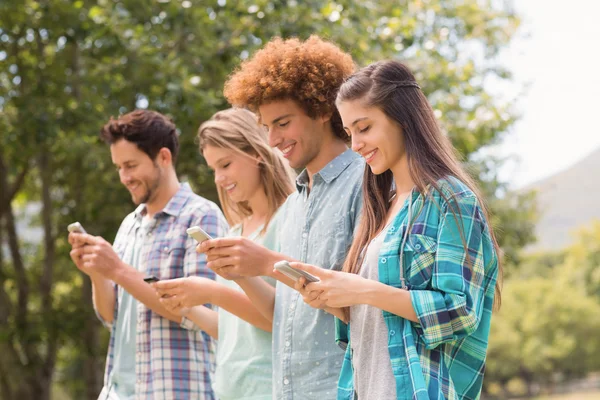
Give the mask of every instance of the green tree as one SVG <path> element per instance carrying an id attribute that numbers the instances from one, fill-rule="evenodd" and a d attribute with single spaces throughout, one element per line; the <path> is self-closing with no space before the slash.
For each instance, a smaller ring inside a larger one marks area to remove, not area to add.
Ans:
<path id="1" fill-rule="evenodd" d="M 553 279 L 545 278 L 532 278 L 524 280 L 512 280 L 506 283 L 504 290 L 504 302 L 501 312 L 495 316 L 492 326 L 486 373 L 486 384 L 497 383 L 504 385 L 513 378 L 520 378 L 527 386 L 529 395 L 533 395 L 533 383 L 553 386 L 558 379 L 565 380 L 582 376 L 598 367 L 597 356 L 600 352 L 600 338 L 597 333 L 600 329 L 600 303 L 595 299 L 588 296 L 577 286 L 569 282 L 568 277 L 554 275 Z"/>
<path id="2" fill-rule="evenodd" d="M 490 79 L 510 79 L 510 75 L 496 60 L 499 50 L 508 43 L 520 23 L 508 3 L 490 1 L 371 1 L 263 0 L 217 1 L 163 0 L 156 2 L 133 0 L 12 0 L 0 2 L 0 243 L 5 243 L 0 254 L 0 395 L 1 399 L 49 399 L 51 381 L 60 379 L 74 398 L 95 398 L 100 388 L 107 336 L 92 313 L 89 279 L 82 277 L 69 261 L 64 226 L 77 219 L 91 232 L 112 239 L 121 219 L 132 209 L 126 191 L 120 186 L 105 146 L 97 139 L 97 131 L 108 118 L 141 106 L 171 115 L 181 130 L 182 149 L 178 166 L 179 176 L 190 180 L 196 191 L 209 198 L 216 199 L 212 178 L 197 151 L 194 136 L 199 123 L 226 106 L 221 88 L 228 74 L 245 58 L 275 35 L 307 37 L 315 32 L 336 42 L 352 53 L 359 65 L 387 57 L 399 57 L 412 65 L 445 130 L 480 181 L 491 200 L 497 224 L 504 228 L 499 238 L 507 254 L 512 254 L 531 238 L 531 208 L 525 198 L 495 200 L 504 187 L 496 178 L 496 161 L 478 157 L 480 150 L 501 140 L 514 118 L 511 102 L 502 102 L 487 93 L 485 83 Z M 31 203 L 42 205 L 32 224 L 42 228 L 42 241 L 33 243 L 16 230 L 18 210 Z M 512 208 L 515 203 L 524 205 L 517 214 Z"/>

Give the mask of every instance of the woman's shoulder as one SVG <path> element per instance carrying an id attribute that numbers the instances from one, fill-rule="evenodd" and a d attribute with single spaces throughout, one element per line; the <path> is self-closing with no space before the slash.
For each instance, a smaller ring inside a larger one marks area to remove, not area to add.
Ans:
<path id="1" fill-rule="evenodd" d="M 444 203 L 451 201 L 460 201 L 472 199 L 476 199 L 477 197 L 474 191 L 464 182 L 458 178 L 453 176 L 446 176 L 435 181 L 435 187 L 430 187 L 430 191 L 434 198 L 439 198 Z"/>

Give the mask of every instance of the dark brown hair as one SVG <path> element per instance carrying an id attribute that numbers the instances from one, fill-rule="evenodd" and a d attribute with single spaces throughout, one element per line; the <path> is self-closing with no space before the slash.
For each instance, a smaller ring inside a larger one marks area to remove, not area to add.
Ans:
<path id="1" fill-rule="evenodd" d="M 475 193 L 487 221 L 493 244 L 499 255 L 499 248 L 489 221 L 488 213 L 477 186 L 468 174 L 464 171 L 457 158 L 454 148 L 448 138 L 442 134 L 430 105 L 415 80 L 414 76 L 404 64 L 393 60 L 386 60 L 369 65 L 350 77 L 340 88 L 337 98 L 337 102 L 360 100 L 365 107 L 376 107 L 382 110 L 386 116 L 400 127 L 404 140 L 410 176 L 421 194 L 426 197 L 429 187 L 437 190 L 444 199 L 457 222 L 468 262 L 471 262 L 467 245 L 459 218 L 460 208 L 448 200 L 453 194 L 441 189 L 437 182 L 443 178 L 454 177 L 461 181 Z M 360 224 L 343 268 L 345 272 L 358 273 L 361 267 L 360 258 L 363 248 L 383 229 L 390 206 L 390 192 L 392 188 L 393 176 L 390 169 L 379 175 L 373 174 L 367 164 L 364 171 L 363 184 L 364 205 Z M 499 260 L 499 273 L 496 287 L 495 303 L 498 308 L 501 301 L 500 286 L 502 274 L 502 267 Z"/>
<path id="2" fill-rule="evenodd" d="M 230 104 L 257 112 L 259 107 L 270 102 L 288 99 L 294 100 L 312 120 L 330 113 L 332 130 L 337 137 L 345 141 L 349 139 L 344 130 L 339 113 L 335 105 L 335 101 L 338 88 L 347 77 L 354 72 L 355 66 L 350 55 L 344 52 L 334 44 L 313 35 L 305 41 L 294 38 L 288 39 L 274 38 L 239 67 L 229 78 L 224 87 L 224 94 Z"/>
<path id="3" fill-rule="evenodd" d="M 175 124 L 167 117 L 157 112 L 148 110 L 136 110 L 123 115 L 116 119 L 111 118 L 107 124 L 103 126 L 100 132 L 100 136 L 106 143 L 112 144 L 122 139 L 124 139 L 135 144 L 154 161 L 161 148 L 167 148 L 171 151 L 173 165 L 175 165 L 179 150 L 179 142 Z"/>

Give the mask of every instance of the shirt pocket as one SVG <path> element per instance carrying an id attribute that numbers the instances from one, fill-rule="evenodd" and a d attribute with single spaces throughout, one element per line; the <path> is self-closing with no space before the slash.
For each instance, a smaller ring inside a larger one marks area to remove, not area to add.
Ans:
<path id="1" fill-rule="evenodd" d="M 408 268 L 405 269 L 408 283 L 411 289 L 426 289 L 430 284 L 437 251 L 437 240 L 429 236 L 420 234 L 409 234 L 404 248 L 405 258 Z"/>
<path id="2" fill-rule="evenodd" d="M 150 272 L 161 279 L 169 279 L 178 278 L 183 276 L 183 269 L 185 254 L 186 254 L 185 241 L 178 237 L 162 239 L 157 243 L 150 255 Z"/>

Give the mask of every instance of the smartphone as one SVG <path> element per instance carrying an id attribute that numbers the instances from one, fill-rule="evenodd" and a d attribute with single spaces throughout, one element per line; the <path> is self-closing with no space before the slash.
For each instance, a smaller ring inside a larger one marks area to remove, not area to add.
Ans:
<path id="1" fill-rule="evenodd" d="M 158 282 L 159 280 L 158 278 L 152 275 L 151 276 L 147 276 L 142 279 L 147 283 L 149 283 Z"/>
<path id="2" fill-rule="evenodd" d="M 68 225 L 67 229 L 70 233 L 74 232 L 81 233 L 86 233 L 85 229 L 82 226 L 79 222 L 75 222 Z"/>
<path id="3" fill-rule="evenodd" d="M 319 278 L 307 272 L 291 267 L 288 261 L 280 261 L 274 264 L 274 269 L 280 272 L 291 279 L 297 282 L 300 277 L 304 277 L 307 283 L 316 282 L 320 281 Z"/>
<path id="4" fill-rule="evenodd" d="M 191 227 L 186 230 L 187 234 L 191 236 L 193 238 L 200 243 L 204 241 L 214 239 L 198 226 L 194 226 L 192 227 Z"/>

